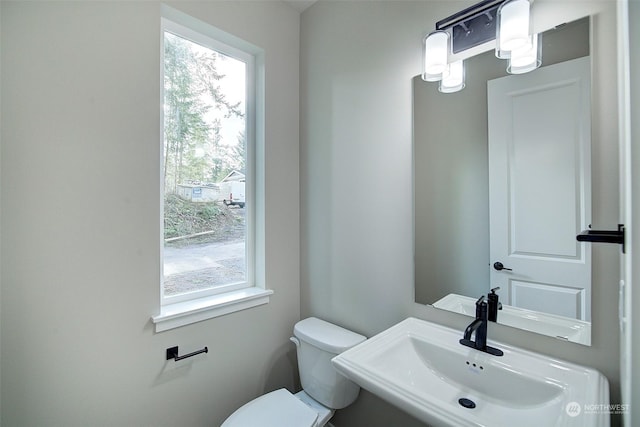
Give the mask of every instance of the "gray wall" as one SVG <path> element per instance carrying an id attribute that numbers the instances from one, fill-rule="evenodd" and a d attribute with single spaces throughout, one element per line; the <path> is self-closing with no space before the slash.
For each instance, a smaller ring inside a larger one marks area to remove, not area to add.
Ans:
<path id="1" fill-rule="evenodd" d="M 421 71 L 421 40 L 437 21 L 473 2 L 374 2 L 328 2 L 320 1 L 301 14 L 301 146 L 300 150 L 301 192 L 301 316 L 316 315 L 370 336 L 409 316 L 419 317 L 461 329 L 467 325 L 468 318 L 415 303 L 413 284 L 412 170 L 412 78 Z M 613 402 L 619 402 L 619 344 L 617 310 L 617 277 L 610 276 L 595 278 L 593 346 L 589 348 L 498 325 L 491 333 L 493 338 L 597 368 L 609 378 Z M 615 1 L 565 2 L 539 0 L 533 3 L 541 15 L 535 17 L 540 26 L 559 19 L 565 23 L 601 10 L 594 24 L 605 35 L 592 45 L 595 50 L 611 54 L 615 64 Z M 335 418 L 335 426 L 387 426 L 392 419 L 395 425 L 411 426 L 420 424 L 367 393 L 356 404 L 338 413 Z M 596 63 L 593 74 L 612 81 L 613 93 L 599 92 L 592 95 L 611 125 L 594 129 L 594 136 L 610 144 L 594 155 L 617 156 L 615 81 L 615 70 Z M 617 193 L 605 202 L 617 204 Z"/>
<path id="2" fill-rule="evenodd" d="M 299 207 L 298 159 L 299 13 L 280 2 L 175 2 L 170 5 L 265 49 L 266 63 L 266 286 L 275 291 L 270 304 L 157 334 L 149 318 L 159 312 L 160 244 L 160 2 L 1 2 L 2 102 L 1 217 L 1 373 L 2 426 L 86 426 L 117 425 L 190 426 L 217 425 L 241 404 L 266 391 L 285 386 L 293 389 L 296 383 L 293 347 L 288 339 L 299 314 Z M 178 363 L 165 361 L 165 349 L 178 344 L 182 353 L 209 346 L 209 354 Z M 135 186 L 136 197 L 127 197 L 120 189 Z"/>

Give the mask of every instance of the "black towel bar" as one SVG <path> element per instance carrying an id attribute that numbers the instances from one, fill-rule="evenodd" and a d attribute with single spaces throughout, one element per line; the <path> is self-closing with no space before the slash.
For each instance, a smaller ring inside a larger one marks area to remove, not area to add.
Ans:
<path id="1" fill-rule="evenodd" d="M 577 240 L 580 241 L 598 243 L 614 243 L 622 245 L 622 252 L 625 253 L 625 229 L 623 224 L 619 224 L 617 230 L 585 230 L 576 236 Z"/>
<path id="2" fill-rule="evenodd" d="M 166 360 L 172 359 L 176 362 L 202 353 L 208 353 L 208 347 L 205 346 L 203 349 L 190 353 L 180 356 L 178 355 L 179 351 L 178 350 L 178 346 L 177 346 L 166 349 Z"/>

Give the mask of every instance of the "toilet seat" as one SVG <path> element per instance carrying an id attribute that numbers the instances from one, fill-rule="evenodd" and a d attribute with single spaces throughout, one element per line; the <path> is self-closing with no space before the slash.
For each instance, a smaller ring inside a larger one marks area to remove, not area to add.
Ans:
<path id="1" fill-rule="evenodd" d="M 283 388 L 261 396 L 247 403 L 235 411 L 222 425 L 222 427 L 281 427 L 285 426 L 296 427 L 313 427 L 316 422 L 318 414 L 288 391 Z"/>

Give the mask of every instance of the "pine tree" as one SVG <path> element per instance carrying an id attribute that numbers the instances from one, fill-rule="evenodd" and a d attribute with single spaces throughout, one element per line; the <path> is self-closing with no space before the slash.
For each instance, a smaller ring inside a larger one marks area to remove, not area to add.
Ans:
<path id="1" fill-rule="evenodd" d="M 244 149 L 221 144 L 222 139 L 220 131 L 223 124 L 220 118 L 212 118 L 212 109 L 220 110 L 224 118 L 234 117 L 243 117 L 241 102 L 233 104 L 227 100 L 220 86 L 225 76 L 218 71 L 217 63 L 226 58 L 212 50 L 196 49 L 194 43 L 169 33 L 165 33 L 165 89 L 164 112 L 165 117 L 164 166 L 165 192 L 176 193 L 178 184 L 191 181 L 218 181 L 233 169 L 244 168 Z"/>

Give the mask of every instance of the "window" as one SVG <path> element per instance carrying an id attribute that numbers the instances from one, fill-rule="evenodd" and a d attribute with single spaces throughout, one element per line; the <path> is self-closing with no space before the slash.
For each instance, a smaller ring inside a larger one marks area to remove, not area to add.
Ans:
<path id="1" fill-rule="evenodd" d="M 268 302 L 268 292 L 261 288 L 257 226 L 259 193 L 258 176 L 260 158 L 257 140 L 257 124 L 255 54 L 163 18 L 163 40 L 162 60 L 163 80 L 162 97 L 163 101 L 161 178 L 162 196 L 162 254 L 161 315 L 153 317 L 157 331 L 163 330 L 222 314 L 239 309 Z M 195 319 L 166 322 L 168 318 L 192 316 L 195 311 Z M 214 33 L 219 31 L 206 26 Z"/>

